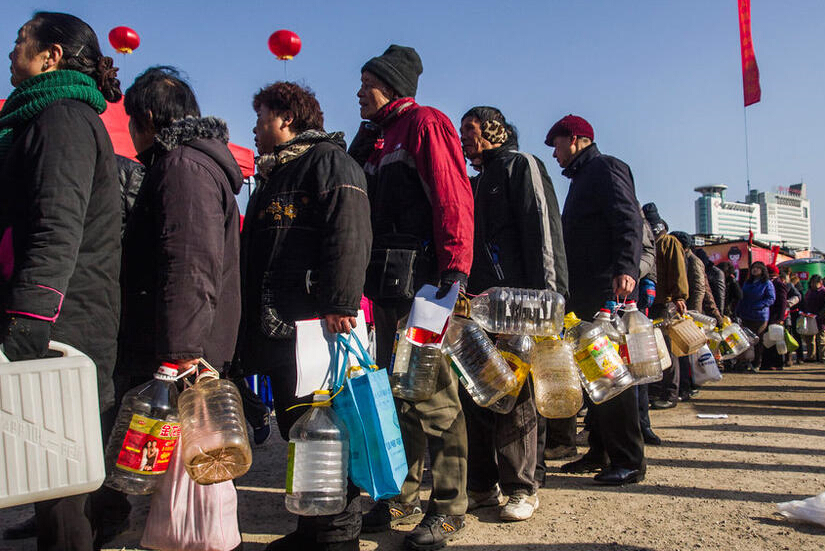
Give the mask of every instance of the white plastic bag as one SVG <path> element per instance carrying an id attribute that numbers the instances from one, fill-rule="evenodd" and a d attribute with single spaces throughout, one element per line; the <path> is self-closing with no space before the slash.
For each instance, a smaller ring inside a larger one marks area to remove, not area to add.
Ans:
<path id="1" fill-rule="evenodd" d="M 237 494 L 232 481 L 209 485 L 200 485 L 193 481 L 186 472 L 180 456 L 182 446 L 178 445 L 158 490 L 154 494 L 141 542 L 142 547 L 167 551 L 230 551 L 239 545 L 241 540 L 237 519 Z"/>
<path id="2" fill-rule="evenodd" d="M 710 382 L 714 382 L 722 380 L 722 375 L 715 359 L 707 344 L 706 343 L 696 354 L 691 356 L 693 380 L 696 385 L 701 385 Z"/>
<path id="3" fill-rule="evenodd" d="M 781 515 L 791 519 L 805 521 L 818 524 L 825 526 L 825 492 L 816 496 L 802 500 L 795 500 L 776 504 Z"/>

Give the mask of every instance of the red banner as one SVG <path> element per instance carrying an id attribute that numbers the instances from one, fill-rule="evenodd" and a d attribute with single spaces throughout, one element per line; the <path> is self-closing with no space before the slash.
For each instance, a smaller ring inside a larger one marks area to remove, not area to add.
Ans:
<path id="1" fill-rule="evenodd" d="M 738 0 L 741 55 L 743 78 L 744 104 L 746 106 L 759 102 L 761 99 L 761 90 L 759 82 L 759 72 L 755 56 L 751 34 L 750 0 Z"/>

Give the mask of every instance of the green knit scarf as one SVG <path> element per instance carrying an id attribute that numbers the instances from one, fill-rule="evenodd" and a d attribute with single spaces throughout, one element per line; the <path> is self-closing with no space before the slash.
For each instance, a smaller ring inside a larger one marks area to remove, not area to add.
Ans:
<path id="1" fill-rule="evenodd" d="M 59 99 L 75 99 L 85 102 L 101 114 L 106 108 L 106 102 L 96 83 L 91 77 L 74 70 L 57 70 L 44 73 L 27 79 L 14 90 L 5 103 L 0 114 L 0 166 L 2 166 L 11 147 L 13 136 L 13 128 L 34 118 L 51 103 Z"/>

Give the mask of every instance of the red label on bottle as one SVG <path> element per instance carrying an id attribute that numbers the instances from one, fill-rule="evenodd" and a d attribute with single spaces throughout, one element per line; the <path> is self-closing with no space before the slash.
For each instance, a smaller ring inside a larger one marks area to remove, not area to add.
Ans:
<path id="1" fill-rule="evenodd" d="M 141 474 L 160 475 L 166 472 L 174 450 L 180 436 L 180 424 L 146 417 L 134 414 L 132 418 L 121 448 L 116 465 L 120 469 Z"/>

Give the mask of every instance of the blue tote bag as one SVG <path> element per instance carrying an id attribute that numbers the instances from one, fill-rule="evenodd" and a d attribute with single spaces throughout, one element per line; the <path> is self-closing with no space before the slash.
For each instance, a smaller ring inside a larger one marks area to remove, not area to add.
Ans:
<path id="1" fill-rule="evenodd" d="M 346 425 L 350 436 L 350 450 L 349 473 L 351 481 L 364 490 L 375 500 L 399 494 L 408 470 L 398 419 L 386 369 L 378 369 L 354 333 L 349 336 L 339 335 L 336 352 L 333 357 L 337 374 L 335 389 L 337 394 L 333 400 L 333 408 Z M 360 366 L 347 369 L 346 362 L 349 352 L 358 358 Z M 350 341 L 356 342 L 354 348 Z"/>

